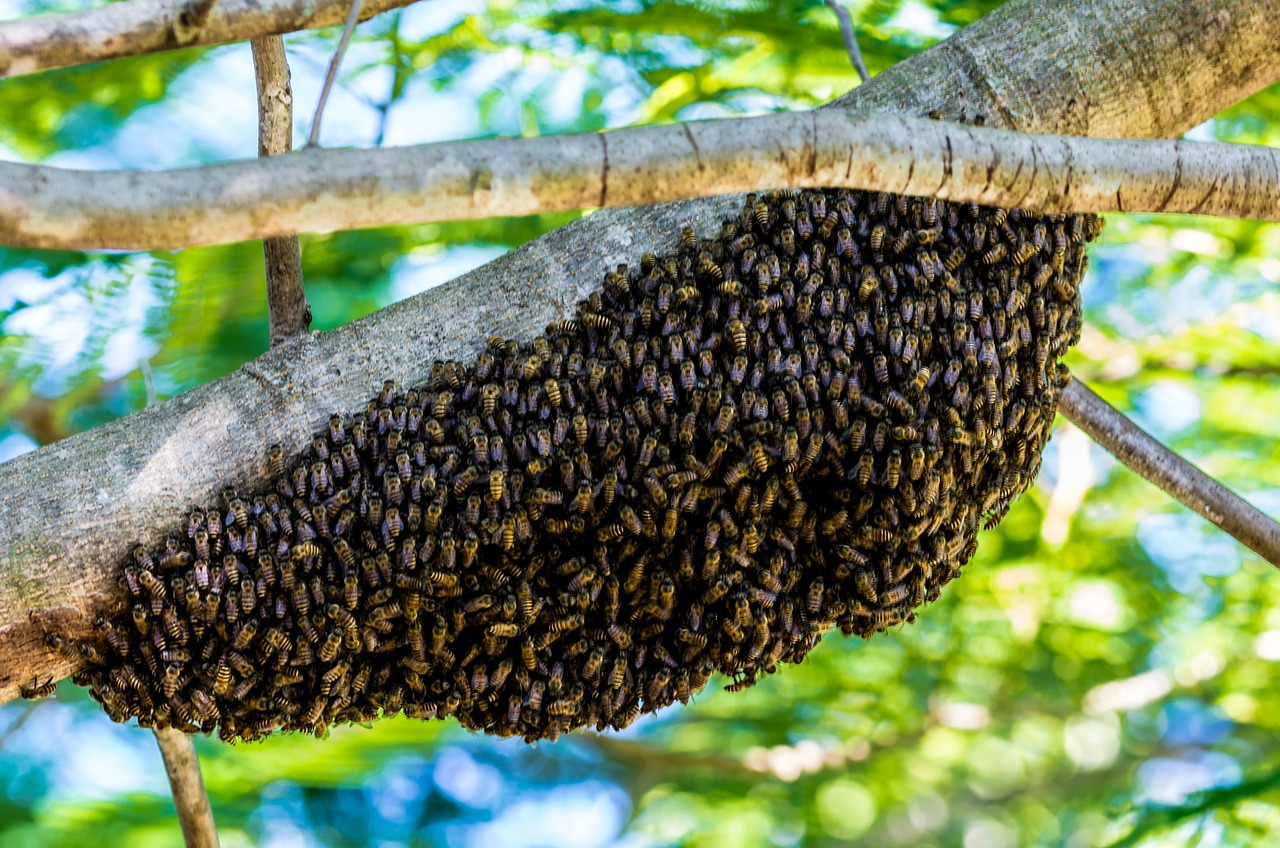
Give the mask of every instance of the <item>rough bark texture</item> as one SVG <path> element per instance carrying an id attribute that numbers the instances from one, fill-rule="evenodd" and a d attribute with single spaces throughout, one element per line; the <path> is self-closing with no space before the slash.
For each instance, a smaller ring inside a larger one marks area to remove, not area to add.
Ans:
<path id="1" fill-rule="evenodd" d="M 673 247 L 684 222 L 706 232 L 737 202 L 724 197 L 618 211 L 602 211 L 549 234 L 458 280 L 331 332 L 291 340 L 225 378 L 138 413 L 0 465 L 0 658 L 0 702 L 16 696 L 18 682 L 68 674 L 72 664 L 44 648 L 41 617 L 73 636 L 88 632 L 90 617 L 115 599 L 115 571 L 133 541 L 158 542 L 197 503 L 211 502 L 224 484 L 250 488 L 265 476 L 265 450 L 273 441 L 297 451 L 335 410 L 353 411 L 375 393 L 382 379 L 419 384 L 437 357 L 470 358 L 492 333 L 526 339 L 551 320 L 566 316 L 614 262 L 635 261 L 644 249 Z M 935 109 L 948 118 L 986 116 L 987 124 L 1041 132 L 1152 137 L 1176 135 L 1280 77 L 1280 0 L 1077 0 L 1049 3 L 1012 0 L 992 15 L 840 99 L 842 104 L 920 115 Z"/>
<path id="2" fill-rule="evenodd" d="M 307 150 L 288 156 L 142 174 L 132 171 L 86 172 L 0 162 L 0 242 L 50 249 L 166 249 L 286 234 L 600 207 L 628 206 L 763 189 L 835 187 L 891 191 L 1051 213 L 1117 211 L 1178 212 L 1280 221 L 1280 152 L 1268 147 L 1151 140 L 1105 140 L 1022 133 L 878 113 L 831 108 L 814 112 L 707 121 L 542 138 L 464 141 L 376 150 Z"/>
<path id="3" fill-rule="evenodd" d="M 252 48 L 259 105 L 259 157 L 263 158 L 287 153 L 292 149 L 293 115 L 290 75 L 282 36 L 274 35 L 252 39 Z M 279 344 L 288 338 L 308 331 L 313 316 L 304 291 L 299 239 L 293 233 L 264 239 L 265 274 L 269 308 L 269 332 L 271 345 Z"/>
<path id="4" fill-rule="evenodd" d="M 0 23 L 0 78 L 116 58 L 197 46 L 209 46 L 342 23 L 351 4 L 345 0 L 192 0 L 184 3 L 169 0 L 131 0 L 81 11 L 43 15 Z M 361 9 L 361 20 L 410 4 L 413 0 L 369 0 Z"/>

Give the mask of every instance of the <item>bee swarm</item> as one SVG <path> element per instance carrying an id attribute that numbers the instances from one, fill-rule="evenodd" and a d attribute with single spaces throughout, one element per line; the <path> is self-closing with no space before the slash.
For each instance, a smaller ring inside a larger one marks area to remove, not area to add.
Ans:
<path id="1" fill-rule="evenodd" d="M 1084 247 L 1102 227 L 1097 216 L 1049 216 L 875 193 L 828 190 L 754 196 L 713 240 L 685 231 L 678 251 L 611 272 L 573 319 L 556 323 L 529 345 L 495 339 L 473 364 L 436 363 L 426 384 L 400 394 L 391 383 L 354 417 L 334 416 L 306 454 L 289 463 L 277 447 L 268 452 L 274 490 L 250 496 L 228 491 L 220 507 L 195 510 L 161 553 L 135 547 L 119 573 L 128 601 L 121 615 L 96 621 L 97 641 L 76 646 L 51 633 L 49 646 L 89 661 L 79 676 L 114 719 L 253 740 L 278 729 L 323 733 L 330 724 L 402 713 L 420 719 L 454 716 L 467 728 L 534 741 L 585 726 L 622 728 L 639 716 L 697 693 L 718 670 L 743 689 L 784 663 L 800 662 L 830 627 L 863 637 L 908 620 L 974 555 L 979 523 L 996 524 L 1035 477 L 1067 372 L 1057 359 L 1079 336 Z"/>

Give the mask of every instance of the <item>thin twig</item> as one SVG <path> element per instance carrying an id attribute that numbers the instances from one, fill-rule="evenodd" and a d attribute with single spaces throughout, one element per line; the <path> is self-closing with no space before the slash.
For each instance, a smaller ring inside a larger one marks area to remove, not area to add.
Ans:
<path id="1" fill-rule="evenodd" d="M 887 191 L 1047 212 L 1148 211 L 1280 220 L 1280 150 L 1260 146 L 1182 141 L 1114 140 L 1029 134 L 881 113 L 828 108 L 809 113 L 778 114 L 550 137 L 475 140 L 369 150 L 307 150 L 269 158 L 166 171 L 78 171 L 0 161 L 0 243 L 48 249 L 168 249 L 297 233 L 410 223 L 522 215 L 597 206 L 627 206 L 775 188 L 840 187 Z"/>
<path id="2" fill-rule="evenodd" d="M 862 83 L 868 82 L 870 77 L 859 48 L 848 10 L 837 0 L 824 0 L 827 6 L 831 8 L 837 16 L 846 50 L 854 67 L 858 74 Z"/>
<path id="3" fill-rule="evenodd" d="M 379 113 L 378 127 L 373 147 L 382 147 L 384 141 L 389 118 L 389 110 L 394 104 L 402 89 L 406 75 L 406 65 L 403 46 L 399 33 L 402 14 L 398 13 L 393 17 L 389 36 L 392 54 L 393 75 L 386 101 L 372 105 Z"/>
<path id="4" fill-rule="evenodd" d="M 338 68 L 344 55 L 358 19 L 363 0 L 353 0 L 339 43 L 329 64 L 312 121 L 307 144 L 309 148 L 319 146 L 320 133 L 323 114 L 330 91 L 335 80 Z"/>
<path id="5" fill-rule="evenodd" d="M 139 369 L 143 380 L 145 395 L 145 406 L 150 408 L 156 401 L 156 395 L 152 370 L 148 358 L 142 358 L 138 360 Z"/>
<path id="6" fill-rule="evenodd" d="M 175 729 L 156 729 L 154 733 L 161 752 L 171 788 L 174 802 L 187 848 L 218 848 L 219 844 L 211 807 L 201 774 L 198 759 L 191 736 Z"/>
<path id="7" fill-rule="evenodd" d="M 330 26 L 345 19 L 347 0 L 221 0 L 203 16 L 198 9 L 172 0 L 126 0 L 95 7 L 0 22 L 0 78 L 34 73 L 45 70 L 200 45 L 216 45 L 246 40 L 254 37 Z M 416 0 L 366 0 L 362 14 L 363 19 L 408 5 Z"/>
<path id="8" fill-rule="evenodd" d="M 292 97 L 289 69 L 282 36 L 267 36 L 251 40 L 259 106 L 259 157 L 267 157 L 289 152 L 292 147 Z M 275 345 L 293 336 L 304 334 L 309 330 L 312 314 L 305 294 L 299 240 L 295 234 L 266 238 L 263 243 L 268 297 L 270 345 Z"/>
<path id="9" fill-rule="evenodd" d="M 1059 408 L 1063 415 L 1075 424 L 1126 466 L 1251 549 L 1272 565 L 1280 568 L 1280 524 L 1147 433 L 1078 380 L 1073 380 L 1062 393 Z"/>

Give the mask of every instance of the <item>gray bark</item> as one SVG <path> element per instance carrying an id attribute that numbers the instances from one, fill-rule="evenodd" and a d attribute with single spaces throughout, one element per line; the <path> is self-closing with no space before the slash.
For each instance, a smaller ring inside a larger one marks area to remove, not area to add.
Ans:
<path id="1" fill-rule="evenodd" d="M 606 133 L 452 142 L 375 150 L 306 150 L 279 157 L 156 172 L 116 171 L 88 172 L 0 162 L 0 243 L 49 249 L 160 249 L 382 225 L 523 215 L 560 210 L 638 205 L 771 188 L 839 187 L 886 191 L 1046 212 L 1175 212 L 1280 221 L 1280 151 L 1263 146 L 1127 139 L 1106 140 L 1025 133 L 830 107 L 821 111 L 621 129 Z"/>
<path id="2" fill-rule="evenodd" d="M 290 452 L 300 449 L 333 411 L 354 411 L 389 377 L 404 385 L 422 382 L 436 357 L 471 358 L 492 334 L 528 339 L 549 321 L 566 316 L 614 262 L 635 261 L 642 250 L 672 248 L 685 221 L 706 232 L 738 201 L 724 197 L 597 213 L 549 234 L 460 279 L 332 332 L 292 339 L 227 377 L 141 412 L 0 465 L 0 701 L 16 696 L 18 682 L 69 674 L 72 663 L 47 651 L 40 638 L 47 625 L 73 636 L 88 631 L 90 617 L 118 599 L 115 572 L 134 540 L 155 544 L 195 505 L 212 501 L 226 483 L 252 490 L 266 478 L 265 446 L 278 441 Z M 1177 135 L 1280 77 L 1280 0 L 1013 0 L 950 40 L 888 71 L 837 101 L 846 105 L 922 116 L 935 109 L 948 118 L 984 116 L 987 124 L 1026 131 L 1102 136 L 1165 137 Z"/>
<path id="3" fill-rule="evenodd" d="M 47 14 L 0 23 L 0 78 L 124 57 L 197 46 L 210 46 L 332 25 L 344 21 L 351 3 L 346 0 L 192 0 L 183 3 L 170 0 L 130 0 L 81 11 Z M 371 0 L 362 7 L 361 20 L 408 5 L 415 0 Z"/>

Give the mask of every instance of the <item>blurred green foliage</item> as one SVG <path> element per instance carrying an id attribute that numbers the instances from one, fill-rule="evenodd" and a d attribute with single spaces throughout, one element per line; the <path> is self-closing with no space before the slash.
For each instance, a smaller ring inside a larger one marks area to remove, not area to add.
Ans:
<path id="1" fill-rule="evenodd" d="M 225 845 L 665 845 L 1200 846 L 1269 844 L 1280 829 L 1280 610 L 1273 573 L 1257 558 L 1113 463 L 1071 427 L 1061 427 L 1049 446 L 1041 482 L 983 542 L 967 573 L 912 625 L 865 643 L 829 638 L 807 661 L 737 696 L 711 688 L 694 702 L 618 735 L 580 735 L 539 747 L 466 735 L 450 723 L 389 722 L 337 729 L 327 741 L 292 736 L 234 748 L 201 739 L 204 768 Z M 832 13 L 816 0 L 475 0 L 420 4 L 362 25 L 326 126 L 353 144 L 568 131 L 817 105 L 854 83 Z M 1091 256 L 1085 337 L 1070 362 L 1074 371 L 1172 445 L 1276 515 L 1280 506 L 1280 227 L 1239 221 L 1115 215 Z M 162 254 L 92 255 L 0 250 L 0 459 L 138 410 L 146 401 L 137 360 L 149 360 L 162 399 L 223 375 L 266 349 L 267 325 L 260 246 L 256 242 Z M 247 45 L 146 57 L 0 82 L 0 153 L 90 168 L 136 162 L 137 139 L 161 132 L 156 165 L 252 155 L 252 93 L 228 91 L 200 107 L 249 137 L 181 136 L 194 94 L 249 79 Z M 80 691 L 63 682 L 55 700 L 0 707 L 0 845 L 181 844 L 154 744 L 143 730 L 111 725 Z M 575 217 L 556 216 L 361 231 L 303 238 L 304 268 L 317 329 L 330 329 L 468 269 Z M 883 71 L 1000 4 L 951 0 L 852 0 L 849 4 L 871 72 Z M 1190 137 L 1276 145 L 1280 138 L 1280 87 L 1271 87 L 1198 129 Z M 302 115 L 336 32 L 288 37 Z M 67 5 L 17 2 L 16 14 Z"/>

